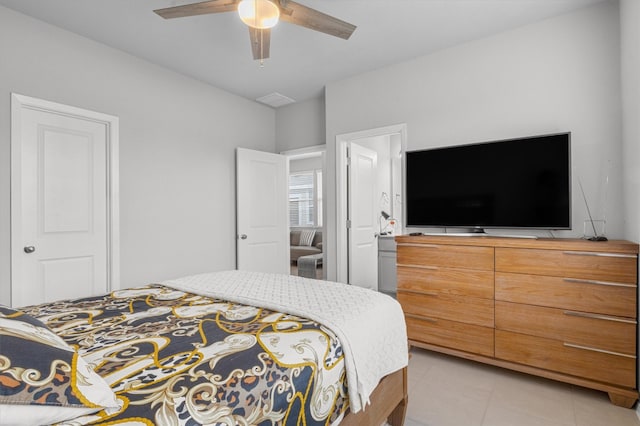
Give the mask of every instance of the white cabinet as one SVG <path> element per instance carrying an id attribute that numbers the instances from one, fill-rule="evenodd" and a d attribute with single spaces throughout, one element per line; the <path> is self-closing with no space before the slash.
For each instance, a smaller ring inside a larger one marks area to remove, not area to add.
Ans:
<path id="1" fill-rule="evenodd" d="M 395 296 L 397 288 L 396 248 L 396 243 L 393 236 L 380 236 L 378 243 L 378 291 Z"/>

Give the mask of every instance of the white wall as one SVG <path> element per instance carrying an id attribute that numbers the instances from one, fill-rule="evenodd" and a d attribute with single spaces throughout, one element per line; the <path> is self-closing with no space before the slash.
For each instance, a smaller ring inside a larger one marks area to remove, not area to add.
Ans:
<path id="1" fill-rule="evenodd" d="M 123 286 L 139 285 L 181 275 L 235 267 L 235 146 L 275 152 L 275 112 L 271 109 L 185 77 L 87 39 L 0 7 L 0 303 L 9 303 L 10 269 L 9 235 L 10 121 L 10 93 L 13 92 L 114 115 L 120 117 L 120 178 L 121 282 Z"/>
<path id="2" fill-rule="evenodd" d="M 325 131 L 325 106 L 324 97 L 318 97 L 281 107 L 276 110 L 276 147 L 278 152 L 325 144 Z"/>
<path id="3" fill-rule="evenodd" d="M 640 242 L 640 109 L 640 25 L 640 2 L 636 0 L 620 0 L 621 57 L 621 63 L 623 119 L 623 148 L 624 210 L 625 232 L 626 238 L 636 242 Z M 640 403 L 636 408 L 636 413 L 640 418 Z M 640 370 L 640 360 L 638 360 L 638 367 Z M 638 308 L 640 311 L 640 299 Z M 638 331 L 640 340 L 640 328 Z"/>
<path id="4" fill-rule="evenodd" d="M 290 159 L 289 165 L 289 169 L 290 173 L 292 172 L 309 171 L 313 170 L 322 169 L 322 157 L 323 156 L 319 155 L 314 157 L 308 158 L 294 159 Z"/>
<path id="5" fill-rule="evenodd" d="M 640 23 L 640 0 L 621 0 L 620 5 L 622 94 L 623 116 L 623 164 L 624 194 L 625 204 L 624 208 L 625 234 L 626 238 L 640 243 Z"/>
<path id="6" fill-rule="evenodd" d="M 409 150 L 564 131 L 572 131 L 573 167 L 573 232 L 558 232 L 560 236 L 581 236 L 586 212 L 577 185 L 577 178 L 581 177 L 595 219 L 606 214 L 608 236 L 615 238 L 624 237 L 622 218 L 622 166 L 619 24 L 618 2 L 601 4 L 385 68 L 328 84 L 325 91 L 327 139 L 327 216 L 328 278 L 336 278 L 335 136 L 341 134 L 407 122 Z M 605 197 L 604 182 L 608 173 L 607 209 L 602 208 Z"/>

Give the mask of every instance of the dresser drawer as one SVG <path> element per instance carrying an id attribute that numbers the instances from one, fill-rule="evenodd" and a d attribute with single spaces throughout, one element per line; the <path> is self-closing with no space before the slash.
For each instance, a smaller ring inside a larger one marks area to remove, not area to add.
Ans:
<path id="1" fill-rule="evenodd" d="M 635 284 L 637 279 L 637 255 L 630 254 L 561 250 L 524 249 L 508 248 L 495 248 L 495 261 L 496 271 L 571 278 L 619 283 Z"/>
<path id="2" fill-rule="evenodd" d="M 495 330 L 495 354 L 496 358 L 566 374 L 630 388 L 636 388 L 636 357 L 627 357 L 571 346 L 563 341 L 532 336 L 500 330 Z"/>
<path id="3" fill-rule="evenodd" d="M 497 329 L 553 339 L 573 344 L 626 355 L 634 355 L 636 348 L 636 321 L 630 319 L 551 308 L 496 301 L 495 310 L 495 323 Z"/>
<path id="4" fill-rule="evenodd" d="M 477 326 L 439 319 L 428 318 L 424 318 L 410 314 L 406 314 L 407 331 L 409 340 L 413 340 L 436 345 L 468 352 L 492 357 L 494 354 L 494 332 L 493 328 Z"/>
<path id="5" fill-rule="evenodd" d="M 604 282 L 597 281 L 523 274 L 496 272 L 495 277 L 495 299 L 499 300 L 543 306 L 617 316 L 635 318 L 637 309 L 635 284 Z"/>
<path id="6" fill-rule="evenodd" d="M 429 244 L 408 244 L 398 244 L 397 250 L 398 254 L 397 261 L 398 265 L 403 265 L 422 267 L 440 267 L 484 270 L 493 271 L 494 267 L 494 249 L 490 247 L 462 246 Z"/>
<path id="7" fill-rule="evenodd" d="M 398 285 L 398 289 L 413 291 L 435 292 L 439 294 L 455 295 L 460 296 L 468 296 L 489 299 L 494 299 L 494 275 L 493 271 L 472 270 L 464 269 L 452 269 L 435 267 L 429 270 L 420 268 L 399 266 L 397 270 Z"/>
<path id="8" fill-rule="evenodd" d="M 456 296 L 442 295 L 435 292 L 428 294 L 408 292 L 405 290 L 398 289 L 397 298 L 406 314 L 412 314 L 430 318 L 450 320 L 470 324 L 479 325 L 490 327 L 494 326 L 494 300 Z"/>

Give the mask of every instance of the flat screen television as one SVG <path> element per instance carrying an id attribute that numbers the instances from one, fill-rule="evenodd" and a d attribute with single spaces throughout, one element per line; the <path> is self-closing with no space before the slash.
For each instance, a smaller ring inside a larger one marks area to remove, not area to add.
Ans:
<path id="1" fill-rule="evenodd" d="M 406 152 L 406 227 L 442 227 L 465 228 L 472 232 L 481 232 L 486 228 L 525 229 L 541 229 L 548 230 L 571 229 L 571 170 L 570 133 L 554 134 Z"/>

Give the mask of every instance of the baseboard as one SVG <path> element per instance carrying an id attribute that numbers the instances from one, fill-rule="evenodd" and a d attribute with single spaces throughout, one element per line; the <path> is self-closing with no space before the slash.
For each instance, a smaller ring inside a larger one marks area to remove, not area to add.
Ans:
<path id="1" fill-rule="evenodd" d="M 638 418 L 640 419 L 640 403 L 636 405 L 635 411 Z"/>

